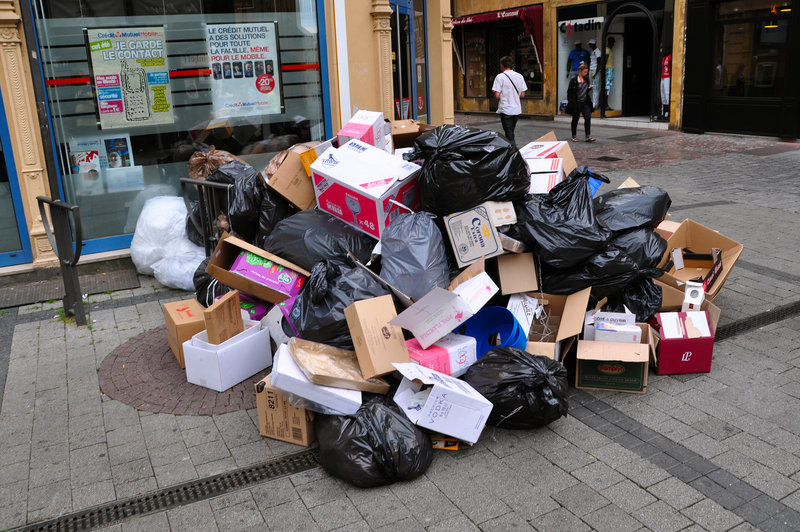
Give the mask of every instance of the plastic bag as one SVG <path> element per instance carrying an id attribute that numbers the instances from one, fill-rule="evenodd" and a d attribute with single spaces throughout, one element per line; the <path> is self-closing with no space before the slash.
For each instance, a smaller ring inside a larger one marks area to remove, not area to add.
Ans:
<path id="1" fill-rule="evenodd" d="M 408 213 L 400 216 L 385 229 L 381 237 L 381 276 L 388 282 L 417 301 L 435 287 L 447 287 L 450 277 L 442 234 L 429 213 Z"/>
<path id="2" fill-rule="evenodd" d="M 581 264 L 571 268 L 555 268 L 542 265 L 542 290 L 547 293 L 560 294 L 570 294 L 588 287 L 592 287 L 592 296 L 599 300 L 623 288 L 635 279 L 638 275 L 637 264 L 624 251 L 610 246 L 608 249 L 591 257 Z"/>
<path id="3" fill-rule="evenodd" d="M 593 200 L 596 217 L 600 223 L 613 231 L 620 231 L 645 226 L 653 228 L 664 219 L 671 204 L 671 200 L 667 192 L 658 187 L 652 186 L 637 187 L 617 189 L 598 196 Z"/>
<path id="4" fill-rule="evenodd" d="M 431 464 L 433 456 L 432 443 L 427 433 L 412 423 L 395 404 L 390 403 L 391 399 L 372 395 L 353 416 L 338 416 L 316 415 L 315 420 L 315 430 L 319 444 L 319 464 L 331 475 L 342 479 L 358 487 L 365 488 L 390 484 L 400 480 L 412 480 L 424 473 Z"/>
<path id="5" fill-rule="evenodd" d="M 150 199 L 162 196 L 170 196 L 179 197 L 180 195 L 178 191 L 174 186 L 165 184 L 158 184 L 147 186 L 137 194 L 131 202 L 123 231 L 126 234 L 135 232 L 136 225 L 144 205 Z"/>
<path id="6" fill-rule="evenodd" d="M 469 368 L 463 379 L 494 405 L 488 420 L 488 424 L 508 429 L 525 429 L 542 427 L 568 414 L 568 382 L 567 371 L 561 364 L 547 357 L 534 355 L 513 347 L 499 347 L 491 350 Z"/>
<path id="7" fill-rule="evenodd" d="M 644 270 L 655 268 L 660 262 L 667 248 L 667 241 L 657 233 L 650 227 L 643 227 L 627 231 L 615 235 L 609 244 L 625 252 L 636 264 L 637 269 L 644 273 Z M 660 276 L 660 274 L 648 275 L 649 276 Z"/>
<path id="8" fill-rule="evenodd" d="M 347 225 L 340 220 L 322 211 L 313 209 L 299 212 L 277 223 L 272 232 L 262 245 L 263 249 L 310 271 L 316 263 L 324 259 L 345 259 L 349 250 L 362 262 L 367 262 L 375 243 L 373 238 Z"/>
<path id="9" fill-rule="evenodd" d="M 545 263 L 558 268 L 567 268 L 578 265 L 593 255 L 605 248 L 612 235 L 611 231 L 600 225 L 595 216 L 588 182 L 584 176 L 577 175 L 554 186 L 548 194 L 537 194 L 529 196 L 525 203 L 514 203 L 518 221 L 516 233 L 523 242 L 533 249 L 535 254 Z"/>
<path id="10" fill-rule="evenodd" d="M 223 150 L 216 150 L 212 145 L 208 151 L 196 151 L 190 158 L 188 162 L 188 169 L 189 177 L 195 179 L 205 179 L 218 167 L 226 163 L 233 161 L 238 161 L 246 165 L 246 162 L 232 154 Z"/>
<path id="11" fill-rule="evenodd" d="M 262 200 L 259 211 L 258 224 L 258 228 L 252 243 L 261 249 L 274 229 L 278 222 L 297 213 L 297 209 L 292 206 L 288 201 L 275 192 L 268 188 L 264 188 L 263 193 Z"/>
<path id="12" fill-rule="evenodd" d="M 291 311 L 290 318 L 301 338 L 349 350 L 354 349 L 344 312 L 345 308 L 356 301 L 386 295 L 389 291 L 362 268 L 334 260 L 324 260 L 315 265 L 305 286 L 297 298 Z"/>
<path id="13" fill-rule="evenodd" d="M 250 165 L 237 161 L 231 161 L 221 165 L 213 171 L 207 180 L 221 183 L 234 184 L 234 191 L 232 200 L 228 208 L 228 218 L 232 231 L 248 242 L 252 242 L 258 229 L 259 213 L 265 188 L 261 182 L 257 171 Z"/>
<path id="14" fill-rule="evenodd" d="M 195 288 L 193 278 L 198 265 L 203 262 L 206 257 L 204 247 L 198 246 L 185 238 L 169 242 L 168 253 L 153 265 L 154 276 L 162 285 L 187 291 L 191 291 Z"/>
<path id="15" fill-rule="evenodd" d="M 196 245 L 201 246 L 205 246 L 204 238 L 202 234 L 194 224 L 192 220 L 193 217 L 199 224 L 201 220 L 200 215 L 200 208 L 199 201 L 195 200 L 190 202 L 190 207 L 187 213 L 185 227 L 187 238 Z"/>
<path id="16" fill-rule="evenodd" d="M 130 248 L 131 258 L 138 272 L 147 275 L 154 275 L 153 266 L 170 252 L 170 243 L 186 239 L 185 228 L 185 220 L 187 211 L 183 198 L 172 196 L 162 196 L 148 199 L 144 205 L 139 216 Z"/>
<path id="17" fill-rule="evenodd" d="M 424 159 L 419 179 L 423 210 L 443 215 L 470 209 L 486 201 L 510 201 L 523 198 L 530 187 L 530 175 L 526 163 L 516 148 L 496 132 L 453 125 L 443 125 L 417 138 L 414 143 L 414 151 L 404 157 L 408 160 Z"/>
<path id="18" fill-rule="evenodd" d="M 196 269 L 193 278 L 193 282 L 196 300 L 206 308 L 215 302 L 216 298 L 232 290 L 233 289 L 221 283 L 205 271 L 207 267 L 211 257 L 207 257 L 204 261 L 202 261 Z"/>
<path id="19" fill-rule="evenodd" d="M 569 174 L 568 179 L 574 177 L 581 177 L 587 179 L 590 189 L 590 195 L 594 196 L 600 186 L 604 183 L 610 183 L 610 179 L 605 175 L 592 171 L 586 166 L 579 166 Z"/>
<path id="20" fill-rule="evenodd" d="M 662 302 L 662 289 L 650 278 L 639 277 L 631 283 L 613 294 L 609 295 L 607 303 L 603 306 L 603 310 L 614 312 L 624 312 L 623 306 L 627 307 L 631 312 L 636 313 L 636 322 L 646 322 L 660 310 Z"/>

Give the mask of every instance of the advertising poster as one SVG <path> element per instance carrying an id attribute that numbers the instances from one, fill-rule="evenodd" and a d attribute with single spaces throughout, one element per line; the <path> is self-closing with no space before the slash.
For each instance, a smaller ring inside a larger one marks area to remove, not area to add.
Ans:
<path id="1" fill-rule="evenodd" d="M 206 24 L 206 34 L 209 57 L 211 65 L 211 84 L 215 118 L 235 117 L 262 114 L 278 114 L 283 112 L 283 106 L 279 72 L 278 28 L 275 22 L 246 24 Z"/>
<path id="2" fill-rule="evenodd" d="M 77 195 L 83 196 L 125 191 L 140 190 L 144 187 L 142 167 L 134 166 L 133 157 L 130 150 L 130 138 L 127 134 L 100 138 L 94 138 L 73 140 L 69 144 L 70 171 Z"/>
<path id="3" fill-rule="evenodd" d="M 149 27 L 112 29 L 94 28 L 85 30 L 90 55 L 101 125 L 101 129 L 127 128 L 139 125 L 169 124 L 173 122 L 172 102 L 164 42 L 164 26 Z"/>

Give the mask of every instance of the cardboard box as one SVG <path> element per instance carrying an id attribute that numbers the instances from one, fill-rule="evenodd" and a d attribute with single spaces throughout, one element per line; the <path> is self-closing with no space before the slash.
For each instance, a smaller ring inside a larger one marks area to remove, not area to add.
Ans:
<path id="1" fill-rule="evenodd" d="M 385 143 L 384 139 L 385 135 L 384 116 L 382 112 L 372 111 L 358 110 L 350 119 L 337 134 L 339 145 L 340 147 L 351 140 L 358 140 L 365 143 L 383 150 Z"/>
<path id="2" fill-rule="evenodd" d="M 305 275 L 248 251 L 242 250 L 231 266 L 229 271 L 236 274 L 241 275 L 260 284 L 286 295 L 290 298 L 295 297 L 299 294 L 307 279 Z"/>
<path id="3" fill-rule="evenodd" d="M 664 239 L 668 240 L 680 226 L 680 222 L 673 221 L 669 220 L 663 220 L 656 228 L 656 232 L 660 234 Z"/>
<path id="4" fill-rule="evenodd" d="M 355 351 L 346 350 L 315 342 L 293 337 L 286 343 L 289 351 L 298 366 L 312 383 L 379 394 L 387 394 L 391 385 L 383 379 L 374 377 L 368 379 L 363 376 Z"/>
<path id="5" fill-rule="evenodd" d="M 563 169 L 564 175 L 568 177 L 578 166 L 572 151 L 568 143 L 564 142 L 547 151 L 547 157 L 560 158 L 563 160 Z M 553 143 L 558 141 L 553 131 L 550 132 L 535 140 L 530 144 L 549 142 Z M 532 158 L 533 153 L 538 153 L 530 150 L 527 157 L 524 153 L 522 158 Z M 520 150 L 521 154 L 525 147 Z"/>
<path id="6" fill-rule="evenodd" d="M 690 219 L 685 219 L 668 239 L 667 251 L 658 267 L 664 269 L 671 259 L 673 249 L 680 248 L 696 253 L 710 253 L 715 248 L 721 250 L 722 256 L 722 268 L 711 287 L 706 287 L 706 299 L 713 301 L 719 294 L 729 274 L 743 250 L 743 245 L 723 235 Z M 684 269 L 676 270 L 674 266 L 658 279 L 663 283 L 674 287 L 683 290 L 686 281 L 699 277 L 705 278 L 709 273 L 713 265 L 712 260 L 684 260 Z"/>
<path id="7" fill-rule="evenodd" d="M 255 384 L 256 402 L 259 425 L 259 431 L 262 436 L 304 446 L 310 446 L 315 440 L 313 420 L 314 416 L 312 412 L 292 406 L 270 383 L 270 374 Z"/>
<path id="8" fill-rule="evenodd" d="M 605 323 L 615 325 L 635 325 L 636 321 L 636 317 L 634 313 L 616 312 L 609 312 L 597 310 L 604 303 L 605 299 L 599 303 L 595 310 L 586 311 L 583 332 L 583 340 L 594 341 L 596 332 L 595 325 L 599 323 Z"/>
<path id="9" fill-rule="evenodd" d="M 477 361 L 476 346 L 477 342 L 474 337 L 452 334 L 448 334 L 425 350 L 415 338 L 406 341 L 410 359 L 415 363 L 441 373 L 455 377 L 465 374 L 469 367 Z"/>
<path id="10" fill-rule="evenodd" d="M 530 172 L 531 181 L 529 193 L 534 194 L 542 194 L 547 193 L 557 184 L 565 180 L 565 176 L 563 166 L 563 159 L 559 158 L 549 158 L 541 159 L 525 158 L 527 164 Z"/>
<path id="11" fill-rule="evenodd" d="M 655 284 L 661 288 L 662 292 L 662 303 L 659 312 L 678 312 L 682 310 L 682 306 L 684 299 L 684 291 L 662 283 L 659 279 L 654 279 Z M 721 309 L 709 301 L 705 299 L 698 310 L 706 311 L 709 315 L 709 320 L 714 332 L 721 317 Z M 650 324 L 654 326 L 656 323 L 651 320 Z"/>
<path id="12" fill-rule="evenodd" d="M 269 179 L 265 184 L 301 210 L 313 209 L 316 205 L 316 198 L 312 181 L 303 164 L 300 154 L 306 154 L 309 150 L 313 151 L 313 147 L 306 144 L 298 144 L 289 149 L 286 156 L 276 172 Z"/>
<path id="13" fill-rule="evenodd" d="M 229 271 L 231 266 L 242 250 L 248 251 L 263 258 L 308 277 L 310 273 L 299 266 L 250 244 L 245 241 L 231 235 L 224 233 L 211 256 L 206 272 L 222 283 L 259 299 L 273 303 L 278 303 L 289 298 L 286 294 L 273 289 L 248 278 Z"/>
<path id="14" fill-rule="evenodd" d="M 539 335 L 541 331 L 535 330 L 536 322 L 529 333 L 525 351 L 532 354 L 545 356 L 555 360 L 560 360 L 562 353 L 566 353 L 581 331 L 583 327 L 585 312 L 592 288 L 586 288 L 578 292 L 568 295 L 559 295 L 533 292 L 527 295 L 536 298 L 544 298 L 547 302 L 545 309 L 549 320 L 546 325 L 551 334 L 543 338 Z"/>
<path id="15" fill-rule="evenodd" d="M 516 224 L 518 220 L 516 214 L 513 203 L 511 202 L 506 202 L 487 201 L 481 204 L 481 206 L 485 207 L 489 215 L 490 222 L 496 227 L 499 227 Z"/>
<path id="16" fill-rule="evenodd" d="M 604 342 L 641 343 L 641 330 L 637 325 L 616 324 L 605 322 L 600 322 L 594 324 L 595 334 L 595 341 Z"/>
<path id="17" fill-rule="evenodd" d="M 310 166 L 324 151 L 331 147 L 338 146 L 338 141 L 336 138 L 332 138 L 315 145 L 299 154 L 300 159 L 307 176 L 310 178 L 312 174 Z M 316 197 L 314 196 L 313 200 L 316 204 Z M 313 192 L 313 185 L 310 190 Z"/>
<path id="18" fill-rule="evenodd" d="M 655 342 L 649 325 L 640 323 L 641 335 L 641 343 L 626 343 L 591 341 L 580 340 L 577 347 L 575 388 L 604 390 L 637 393 L 645 393 L 650 359 L 655 359 Z"/>
<path id="19" fill-rule="evenodd" d="M 203 314 L 204 308 L 194 299 L 189 299 L 164 304 L 162 308 L 165 320 L 168 343 L 181 368 L 186 368 L 183 347 L 183 343 L 199 332 L 205 329 L 205 324 Z"/>
<path id="20" fill-rule="evenodd" d="M 416 178 L 421 167 L 393 156 L 379 149 L 354 139 L 339 148 L 329 148 L 311 166 L 317 202 L 320 208 L 365 233 L 379 239 L 384 229 L 402 213 L 419 210 L 421 199 Z"/>
<path id="21" fill-rule="evenodd" d="M 239 293 L 237 290 L 232 290 L 222 296 L 213 304 L 203 311 L 206 328 L 206 333 L 209 343 L 217 345 L 225 341 L 242 332 L 244 328 L 242 313 L 240 306 Z"/>
<path id="22" fill-rule="evenodd" d="M 457 262 L 460 267 L 466 266 L 481 258 L 487 258 L 500 255 L 504 252 L 499 236 L 486 208 L 482 205 L 469 210 L 444 217 L 444 225 Z"/>
<path id="23" fill-rule="evenodd" d="M 498 256 L 497 261 L 498 275 L 500 283 L 501 293 L 505 295 L 528 292 L 538 290 L 539 286 L 534 257 L 532 253 L 522 253 L 520 254 L 509 254 Z"/>
<path id="24" fill-rule="evenodd" d="M 395 318 L 390 323 L 404 328 L 412 332 L 422 347 L 426 349 L 452 331 L 479 311 L 499 289 L 487 274 L 482 271 L 477 275 L 451 286 L 449 290 L 436 287 Z"/>
<path id="25" fill-rule="evenodd" d="M 658 359 L 657 374 L 661 375 L 710 372 L 712 363 L 714 342 L 714 333 L 709 315 L 706 311 L 692 311 L 688 312 L 672 312 L 656 314 L 657 325 L 656 330 L 660 339 L 658 346 Z"/>
<path id="26" fill-rule="evenodd" d="M 415 120 L 396 120 L 391 122 L 391 132 L 393 145 L 395 149 L 412 147 L 415 139 L 425 132 L 435 129 L 437 127 L 422 123 Z"/>
<path id="27" fill-rule="evenodd" d="M 280 344 L 275 355 L 271 377 L 272 386 L 290 400 L 293 405 L 317 412 L 328 414 L 349 415 L 355 414 L 362 404 L 362 395 L 361 391 L 338 388 L 315 384 L 308 379 L 294 360 L 286 344 Z"/>
<path id="28" fill-rule="evenodd" d="M 216 345 L 209 343 L 206 331 L 201 331 L 183 344 L 186 364 L 187 382 L 222 392 L 272 365 L 272 356 L 268 329 L 262 329 L 259 322 L 249 321 L 245 325 L 245 330 L 221 344 Z"/>
<path id="29" fill-rule="evenodd" d="M 492 404 L 466 382 L 413 363 L 395 364 L 396 368 L 404 377 L 395 394 L 394 401 L 412 422 L 423 428 L 451 436 L 472 444 L 477 442 L 492 409 Z M 426 398 L 418 394 L 424 387 L 429 387 Z"/>
<path id="30" fill-rule="evenodd" d="M 394 371 L 393 363 L 403 363 L 409 361 L 409 355 L 401 328 L 390 323 L 397 315 L 395 309 L 392 295 L 387 295 L 364 300 L 357 301 L 345 308 L 345 315 L 351 335 L 362 374 L 366 379 L 387 374 Z"/>

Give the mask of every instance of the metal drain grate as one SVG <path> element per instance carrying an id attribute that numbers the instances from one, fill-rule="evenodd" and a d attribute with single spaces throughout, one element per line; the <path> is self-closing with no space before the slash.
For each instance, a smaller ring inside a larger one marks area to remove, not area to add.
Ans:
<path id="1" fill-rule="evenodd" d="M 127 519 L 162 511 L 250 487 L 263 482 L 276 479 L 318 467 L 318 449 L 311 449 L 257 465 L 244 468 L 167 488 L 139 496 L 91 508 L 46 521 L 29 525 L 18 530 L 25 532 L 33 531 L 50 532 L 75 532 L 105 527 Z"/>
<path id="2" fill-rule="evenodd" d="M 780 307 L 729 323 L 718 327 L 715 336 L 716 341 L 730 338 L 744 332 L 782 321 L 800 314 L 800 300 L 795 302 L 780 306 Z"/>

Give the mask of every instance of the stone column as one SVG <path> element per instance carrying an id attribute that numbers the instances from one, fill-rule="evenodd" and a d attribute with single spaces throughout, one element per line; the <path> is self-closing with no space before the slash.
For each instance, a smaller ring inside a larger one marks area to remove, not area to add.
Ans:
<path id="1" fill-rule="evenodd" d="M 34 266 L 38 267 L 55 265 L 57 260 L 49 244 L 39 213 L 36 196 L 49 194 L 44 157 L 30 70 L 18 6 L 13 0 L 0 0 L 0 83 L 12 146 L 5 147 L 13 152 L 28 233 L 30 237 Z"/>
<path id="2" fill-rule="evenodd" d="M 387 119 L 394 119 L 394 102 L 392 68 L 391 25 L 390 21 L 392 10 L 388 0 L 372 0 L 371 16 L 375 47 L 377 51 L 379 85 L 381 109 Z"/>

